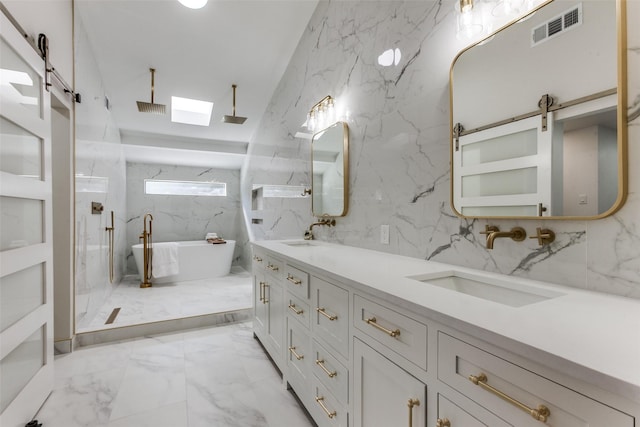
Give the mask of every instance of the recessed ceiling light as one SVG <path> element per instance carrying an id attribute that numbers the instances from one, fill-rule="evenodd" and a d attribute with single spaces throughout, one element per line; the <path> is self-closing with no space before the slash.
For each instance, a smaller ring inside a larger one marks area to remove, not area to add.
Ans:
<path id="1" fill-rule="evenodd" d="M 186 7 L 193 9 L 199 9 L 205 6 L 206 5 L 208 0 L 178 0 L 180 3 Z"/>
<path id="2" fill-rule="evenodd" d="M 171 122 L 203 126 L 208 126 L 210 122 L 213 105 L 213 103 L 205 101 L 191 99 L 172 96 L 171 99 Z"/>

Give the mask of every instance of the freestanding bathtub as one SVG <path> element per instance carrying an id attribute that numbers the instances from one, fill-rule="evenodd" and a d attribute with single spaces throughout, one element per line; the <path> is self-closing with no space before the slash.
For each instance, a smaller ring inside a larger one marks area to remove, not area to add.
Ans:
<path id="1" fill-rule="evenodd" d="M 151 283 L 164 283 L 194 280 L 216 277 L 221 277 L 229 274 L 232 262 L 235 245 L 235 240 L 226 240 L 226 244 L 211 244 L 204 240 L 198 241 L 186 241 L 176 242 L 178 245 L 178 260 L 179 274 L 156 278 L 152 277 Z M 143 244 L 132 245 L 132 249 L 136 265 L 139 273 L 143 271 Z"/>

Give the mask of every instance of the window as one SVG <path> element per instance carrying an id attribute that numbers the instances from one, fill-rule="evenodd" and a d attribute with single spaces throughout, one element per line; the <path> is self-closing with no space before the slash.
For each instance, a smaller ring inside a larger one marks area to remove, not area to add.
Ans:
<path id="1" fill-rule="evenodd" d="M 226 183 L 214 182 L 184 181 L 162 180 L 145 179 L 144 184 L 145 194 L 166 195 L 181 195 L 204 196 L 227 196 Z"/>

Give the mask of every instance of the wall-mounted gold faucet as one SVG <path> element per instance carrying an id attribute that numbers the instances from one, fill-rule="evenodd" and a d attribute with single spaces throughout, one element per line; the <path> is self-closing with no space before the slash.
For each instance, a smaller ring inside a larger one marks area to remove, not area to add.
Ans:
<path id="1" fill-rule="evenodd" d="M 529 238 L 532 239 L 537 239 L 540 246 L 552 243 L 555 239 L 555 234 L 552 230 L 548 229 L 543 229 L 539 226 L 536 230 L 536 235 Z"/>
<path id="2" fill-rule="evenodd" d="M 318 218 L 318 221 L 311 224 L 308 230 L 305 231 L 304 238 L 306 240 L 313 240 L 314 236 L 312 232 L 313 227 L 318 225 L 322 225 L 332 227 L 330 226 L 335 226 L 336 222 L 337 221 L 333 218 L 329 219 L 330 218 L 321 218 L 323 219 Z"/>
<path id="3" fill-rule="evenodd" d="M 495 239 L 498 238 L 508 237 L 517 242 L 524 241 L 526 238 L 526 231 L 521 227 L 514 227 L 509 231 L 501 231 L 495 226 L 491 226 L 487 225 L 484 231 L 479 234 L 486 234 L 486 249 L 493 249 Z"/>

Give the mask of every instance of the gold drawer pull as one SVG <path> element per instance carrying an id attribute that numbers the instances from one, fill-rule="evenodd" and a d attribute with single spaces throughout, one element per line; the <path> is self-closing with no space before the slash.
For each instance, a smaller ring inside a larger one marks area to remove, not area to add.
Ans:
<path id="1" fill-rule="evenodd" d="M 304 355 L 300 355 L 295 352 L 296 347 L 289 347 L 288 349 L 294 356 L 297 360 L 302 360 L 304 357 Z"/>
<path id="2" fill-rule="evenodd" d="M 279 269 L 278 267 L 270 263 L 266 267 L 272 271 L 278 271 Z"/>
<path id="3" fill-rule="evenodd" d="M 336 411 L 331 412 L 325 405 L 323 402 L 324 401 L 324 397 L 320 396 L 322 397 L 316 397 L 315 399 L 317 403 L 321 406 L 323 410 L 330 419 L 334 418 L 337 414 Z"/>
<path id="4" fill-rule="evenodd" d="M 437 420 L 436 427 L 451 427 L 451 425 L 450 421 L 446 418 L 442 419 L 438 418 Z"/>
<path id="5" fill-rule="evenodd" d="M 287 280 L 295 285 L 301 285 L 303 280 L 297 279 L 289 274 L 287 274 Z"/>
<path id="6" fill-rule="evenodd" d="M 386 328 L 382 326 L 377 323 L 377 319 L 374 317 L 366 319 L 365 318 L 366 323 L 367 323 L 376 328 L 386 333 L 392 337 L 396 338 L 397 337 L 402 333 L 399 329 L 391 330 Z"/>
<path id="7" fill-rule="evenodd" d="M 262 262 L 263 260 L 262 258 L 256 255 L 254 255 L 253 258 L 256 262 Z"/>
<path id="8" fill-rule="evenodd" d="M 303 314 L 304 311 L 301 309 L 297 309 L 295 304 L 289 304 L 289 309 L 291 309 L 296 315 L 300 315 Z"/>
<path id="9" fill-rule="evenodd" d="M 470 375 L 468 379 L 473 383 L 494 394 L 511 404 L 530 414 L 535 419 L 544 423 L 545 423 L 550 415 L 550 411 L 545 405 L 538 405 L 537 409 L 531 408 L 515 399 L 487 384 L 487 376 L 483 373 L 477 376 Z"/>
<path id="10" fill-rule="evenodd" d="M 322 308 L 318 307 L 317 309 L 316 307 L 316 311 L 321 314 L 327 318 L 331 321 L 337 320 L 338 316 L 336 315 L 330 315 L 327 313 L 326 312 L 324 308 Z"/>
<path id="11" fill-rule="evenodd" d="M 324 361 L 325 362 L 323 359 L 319 359 L 314 362 L 330 377 L 328 378 L 332 378 L 336 376 L 337 374 L 337 372 L 336 371 L 332 372 L 327 369 L 324 365 Z"/>
<path id="12" fill-rule="evenodd" d="M 414 406 L 419 406 L 421 402 L 417 399 L 409 399 L 408 401 L 409 415 L 409 427 L 413 427 L 413 410 Z"/>

